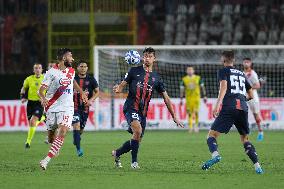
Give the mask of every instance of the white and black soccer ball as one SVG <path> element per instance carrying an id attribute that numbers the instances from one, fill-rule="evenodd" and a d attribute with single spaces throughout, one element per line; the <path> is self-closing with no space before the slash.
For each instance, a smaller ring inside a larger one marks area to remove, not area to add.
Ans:
<path id="1" fill-rule="evenodd" d="M 138 51 L 134 50 L 132 50 L 128 51 L 125 55 L 125 60 L 127 64 L 132 65 L 136 65 L 140 63 L 140 53 L 139 55 Z"/>

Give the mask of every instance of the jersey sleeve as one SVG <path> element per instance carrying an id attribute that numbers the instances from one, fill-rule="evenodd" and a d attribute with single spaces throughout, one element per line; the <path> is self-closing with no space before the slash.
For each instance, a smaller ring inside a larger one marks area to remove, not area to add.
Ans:
<path id="1" fill-rule="evenodd" d="M 93 90 L 97 88 L 98 88 L 98 83 L 96 79 L 94 77 L 93 79 L 92 86 Z"/>
<path id="2" fill-rule="evenodd" d="M 24 82 L 23 86 L 25 90 L 29 88 L 29 77 L 25 79 Z"/>
<path id="3" fill-rule="evenodd" d="M 53 80 L 53 76 L 51 72 L 53 70 L 48 70 L 44 76 L 43 80 L 42 81 L 41 85 L 46 87 L 50 86 L 51 81 Z"/>
<path id="4" fill-rule="evenodd" d="M 159 78 L 157 82 L 157 84 L 155 88 L 158 93 L 162 93 L 166 91 L 164 85 L 164 84 L 161 78 Z"/>
<path id="5" fill-rule="evenodd" d="M 133 68 L 128 69 L 130 70 L 125 74 L 123 81 L 126 81 L 128 84 L 130 82 L 132 78 Z"/>
<path id="6" fill-rule="evenodd" d="M 259 83 L 259 81 L 258 76 L 256 72 L 253 72 L 251 77 L 251 81 L 252 85 L 257 84 L 255 83 Z"/>
<path id="7" fill-rule="evenodd" d="M 245 78 L 245 83 L 246 91 L 250 90 L 252 88 L 250 84 L 251 83 L 249 83 L 247 78 Z"/>
<path id="8" fill-rule="evenodd" d="M 228 78 L 227 74 L 225 69 L 221 69 L 220 71 L 219 69 L 218 76 L 218 81 L 227 80 Z"/>

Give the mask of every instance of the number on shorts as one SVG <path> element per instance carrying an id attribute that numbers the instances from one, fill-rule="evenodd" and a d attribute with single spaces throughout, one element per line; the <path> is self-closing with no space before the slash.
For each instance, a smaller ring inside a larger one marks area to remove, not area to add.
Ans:
<path id="1" fill-rule="evenodd" d="M 69 116 L 65 115 L 64 114 L 63 119 L 67 124 L 68 122 Z"/>
<path id="2" fill-rule="evenodd" d="M 136 113 L 132 113 L 132 118 L 135 119 L 139 120 L 139 115 Z"/>

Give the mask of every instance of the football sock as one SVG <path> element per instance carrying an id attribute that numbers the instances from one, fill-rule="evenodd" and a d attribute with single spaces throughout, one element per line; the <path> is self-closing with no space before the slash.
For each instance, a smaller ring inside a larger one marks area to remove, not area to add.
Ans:
<path id="1" fill-rule="evenodd" d="M 260 119 L 256 119 L 256 122 L 258 129 L 259 132 L 262 132 L 261 124 L 261 120 Z"/>
<path id="2" fill-rule="evenodd" d="M 207 140 L 207 144 L 210 152 L 212 153 L 212 157 L 215 157 L 220 154 L 218 152 L 218 147 L 216 139 L 213 137 L 209 137 Z"/>
<path id="3" fill-rule="evenodd" d="M 258 161 L 258 159 L 256 151 L 253 145 L 249 142 L 245 142 L 244 145 L 245 152 L 251 160 L 253 163 L 254 164 L 256 164 Z"/>
<path id="4" fill-rule="evenodd" d="M 32 139 L 34 136 L 36 130 L 36 126 L 30 126 L 29 129 L 27 138 L 26 143 L 31 144 Z"/>
<path id="5" fill-rule="evenodd" d="M 51 146 L 46 159 L 48 161 L 52 158 L 58 153 L 60 149 L 63 144 L 64 140 L 64 137 L 58 137 L 60 136 L 56 137 L 54 141 Z"/>
<path id="6" fill-rule="evenodd" d="M 193 125 L 193 123 L 192 116 L 189 116 L 188 121 L 190 131 L 191 129 L 192 131 Z"/>
<path id="7" fill-rule="evenodd" d="M 137 157 L 139 146 L 139 141 L 137 140 L 131 139 L 131 151 L 132 159 L 132 163 L 137 162 Z"/>
<path id="8" fill-rule="evenodd" d="M 73 143 L 76 147 L 77 150 L 81 149 L 80 148 L 80 140 L 81 142 L 80 130 L 73 130 Z"/>
<path id="9" fill-rule="evenodd" d="M 123 154 L 129 152 L 131 149 L 131 141 L 129 140 L 125 142 L 121 147 L 116 150 L 116 156 L 118 157 Z"/>

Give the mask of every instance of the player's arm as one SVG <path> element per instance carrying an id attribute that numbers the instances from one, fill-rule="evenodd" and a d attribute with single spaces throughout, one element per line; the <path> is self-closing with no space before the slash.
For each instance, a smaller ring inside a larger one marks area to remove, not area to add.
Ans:
<path id="1" fill-rule="evenodd" d="M 254 97 L 252 87 L 247 80 L 246 78 L 245 83 L 245 85 L 247 93 L 247 101 L 253 100 Z"/>
<path id="2" fill-rule="evenodd" d="M 129 73 L 126 73 L 124 78 L 120 84 L 116 84 L 113 88 L 113 92 L 116 93 L 121 93 L 127 84 L 130 83 L 130 82 L 132 78 L 132 68 L 127 72 Z"/>
<path id="3" fill-rule="evenodd" d="M 162 96 L 167 107 L 167 108 L 169 111 L 172 117 L 174 122 L 176 123 L 178 127 L 184 128 L 183 124 L 178 120 L 174 111 L 173 106 L 171 102 L 170 98 L 167 93 L 166 91 L 165 91 L 161 93 Z"/>
<path id="4" fill-rule="evenodd" d="M 201 79 L 200 78 L 200 83 L 199 84 L 201 89 L 201 93 L 203 94 L 201 94 L 203 98 L 204 103 L 208 102 L 207 101 L 207 98 L 205 85 L 203 80 Z"/>
<path id="5" fill-rule="evenodd" d="M 252 73 L 254 73 L 252 77 L 252 83 L 251 88 L 254 89 L 260 89 L 261 86 L 259 81 L 258 76 L 255 72 Z"/>
<path id="6" fill-rule="evenodd" d="M 25 79 L 22 87 L 20 93 L 21 102 L 23 103 L 27 101 L 27 94 L 26 93 L 29 87 L 29 84 L 28 79 Z"/>
<path id="7" fill-rule="evenodd" d="M 81 94 L 81 97 L 84 103 L 87 103 L 88 102 L 88 98 L 84 92 L 80 87 L 74 78 L 73 84 L 74 82 L 73 87 L 73 88 Z"/>
<path id="8" fill-rule="evenodd" d="M 48 86 L 44 84 L 42 84 L 39 89 L 38 92 L 38 96 L 40 97 L 41 103 L 43 107 L 47 107 L 48 105 L 48 101 L 45 96 L 45 92 L 48 88 Z"/>
<path id="9" fill-rule="evenodd" d="M 182 79 L 180 86 L 180 104 L 184 103 L 183 102 L 183 98 L 185 94 L 185 88 L 183 80 Z"/>
<path id="10" fill-rule="evenodd" d="M 226 93 L 227 87 L 227 81 L 225 80 L 221 80 L 220 83 L 219 92 L 216 104 L 215 105 L 213 111 L 213 116 L 216 117 L 217 117 L 220 109 L 220 107 Z"/>

